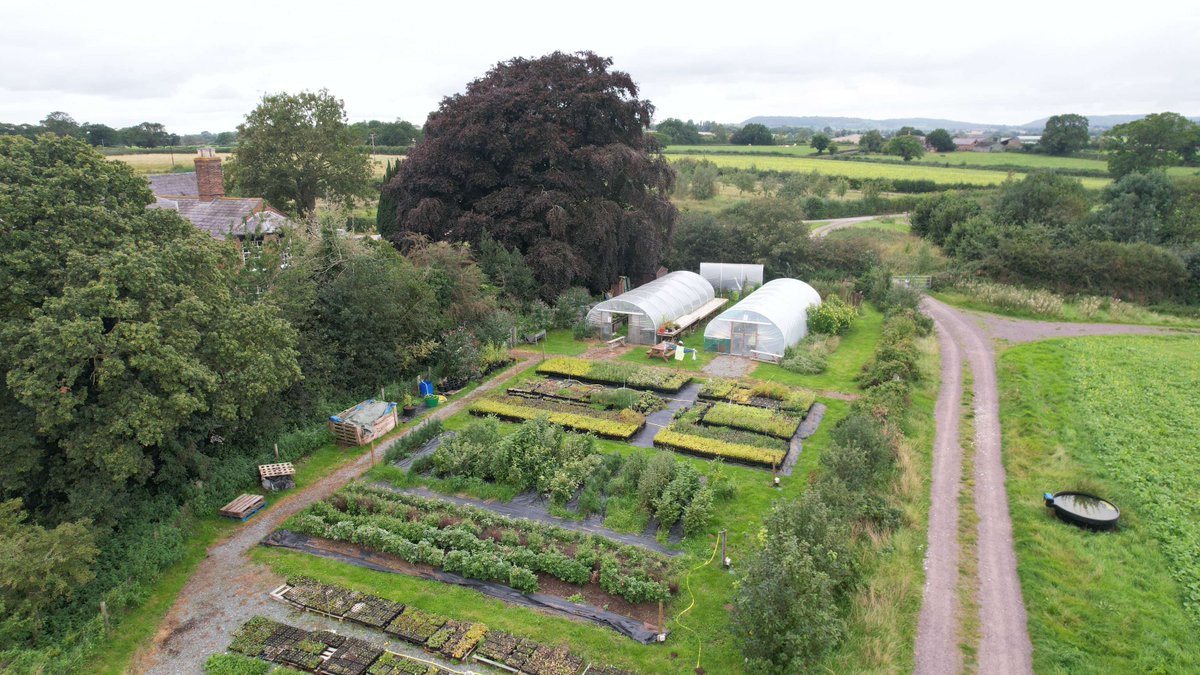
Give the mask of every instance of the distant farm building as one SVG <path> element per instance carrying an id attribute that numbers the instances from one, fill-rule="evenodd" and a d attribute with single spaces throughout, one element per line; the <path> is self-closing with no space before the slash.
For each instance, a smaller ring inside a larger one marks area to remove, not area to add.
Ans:
<path id="1" fill-rule="evenodd" d="M 710 283 L 715 289 L 720 290 L 743 292 L 750 288 L 757 288 L 763 284 L 763 264 L 706 263 L 702 262 L 700 267 L 700 275 Z"/>
<path id="2" fill-rule="evenodd" d="M 991 141 L 983 137 L 954 137 L 953 141 L 956 151 L 966 151 L 987 152 L 991 150 Z"/>
<path id="3" fill-rule="evenodd" d="M 260 247 L 264 239 L 277 235 L 289 221 L 282 213 L 271 207 L 261 198 L 224 197 L 224 183 L 221 161 L 210 148 L 203 148 L 194 159 L 196 169 L 195 173 L 158 174 L 147 177 L 157 200 L 146 208 L 174 210 L 197 227 L 219 240 L 232 239 L 240 245 L 244 261 L 250 256 L 254 248 Z"/>
<path id="4" fill-rule="evenodd" d="M 1042 136 L 1032 135 L 1030 136 L 1014 136 L 1001 141 L 1001 144 L 1005 150 L 1018 150 L 1035 145 L 1039 142 Z"/>
<path id="5" fill-rule="evenodd" d="M 712 284 L 697 273 L 677 270 L 596 305 L 588 312 L 586 320 L 600 329 L 603 338 L 613 338 L 622 322 L 628 322 L 627 342 L 635 344 L 657 344 L 661 332 L 677 333 L 684 323 L 693 324 L 711 314 L 726 301 L 716 298 Z"/>
<path id="6" fill-rule="evenodd" d="M 806 283 L 795 279 L 782 278 L 770 281 L 713 319 L 705 330 L 704 343 L 706 350 L 776 362 L 782 358 L 787 348 L 800 342 L 808 333 L 808 313 L 822 303 L 816 290 Z"/>
<path id="7" fill-rule="evenodd" d="M 855 145 L 860 144 L 863 134 L 859 134 L 849 134 L 831 139 L 834 143 L 855 144 Z"/>

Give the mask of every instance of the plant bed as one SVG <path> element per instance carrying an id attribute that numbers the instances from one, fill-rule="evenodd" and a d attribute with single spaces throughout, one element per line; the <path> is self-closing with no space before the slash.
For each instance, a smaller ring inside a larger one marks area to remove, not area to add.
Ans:
<path id="1" fill-rule="evenodd" d="M 699 394 L 699 398 L 710 401 L 720 401 L 755 407 L 781 410 L 796 415 L 804 415 L 815 401 L 815 394 L 809 390 L 795 389 L 774 382 L 752 381 L 742 381 L 723 378 L 711 378 L 702 384 Z"/>
<path id="2" fill-rule="evenodd" d="M 511 396 L 600 406 L 607 410 L 617 410 L 628 409 L 643 414 L 649 414 L 665 407 L 665 401 L 659 396 L 651 392 L 625 388 L 613 388 L 601 385 L 543 378 L 526 382 L 523 386 L 508 388 L 507 393 Z"/>
<path id="3" fill-rule="evenodd" d="M 753 446 L 728 442 L 710 438 L 682 433 L 667 427 L 657 433 L 654 439 L 655 446 L 708 458 L 718 457 L 740 463 L 758 466 L 776 466 L 782 463 L 786 453 Z"/>
<path id="4" fill-rule="evenodd" d="M 362 600 L 355 604 L 345 615 L 346 619 L 365 625 L 381 629 L 388 624 L 405 609 L 405 605 L 373 596 L 364 596 Z"/>
<path id="5" fill-rule="evenodd" d="M 499 631 L 489 631 L 480 645 L 475 655 L 481 662 L 498 664 L 513 670 L 531 675 L 575 675 L 584 665 L 583 659 L 573 654 L 565 647 L 553 647 L 530 640 Z"/>
<path id="6" fill-rule="evenodd" d="M 265 617 L 255 616 L 249 620 L 235 632 L 233 641 L 228 648 L 232 651 L 249 656 L 258 657 L 264 652 L 273 636 L 282 625 Z"/>
<path id="7" fill-rule="evenodd" d="M 383 655 L 384 650 L 380 647 L 360 639 L 348 637 L 319 668 L 319 672 L 331 675 L 363 675 L 376 660 Z"/>
<path id="8" fill-rule="evenodd" d="M 424 645 L 427 650 L 455 660 L 461 660 L 467 656 L 487 631 L 487 625 L 449 620 L 428 639 Z"/>
<path id="9" fill-rule="evenodd" d="M 555 424 L 577 431 L 592 433 L 602 437 L 620 440 L 627 440 L 636 434 L 645 425 L 645 417 L 631 410 L 622 410 L 618 412 L 598 411 L 584 405 L 564 403 L 537 399 L 527 399 L 511 396 L 501 396 L 481 399 L 470 406 L 470 413 L 479 416 L 493 415 L 506 420 L 524 421 L 545 417 Z"/>
<path id="10" fill-rule="evenodd" d="M 589 582 L 595 570 L 615 570 L 624 581 L 618 594 L 633 603 L 652 602 L 669 598 L 669 580 L 675 573 L 669 557 L 640 548 L 618 544 L 598 536 L 576 532 L 552 525 L 502 516 L 487 510 L 395 492 L 380 487 L 358 484 L 344 488 L 324 502 L 317 502 L 290 519 L 284 528 L 303 534 L 357 544 L 369 549 L 391 554 L 411 563 L 428 565 L 469 578 L 501 583 L 526 593 L 538 590 L 537 573 L 542 572 L 579 587 Z M 488 533 L 507 531 L 514 533 L 508 541 L 497 541 Z"/>
<path id="11" fill-rule="evenodd" d="M 408 657 L 390 652 L 385 652 L 366 672 L 370 675 L 453 675 L 453 671 L 442 668 L 434 664 L 416 660 Z"/>
<path id="12" fill-rule="evenodd" d="M 634 671 L 623 669 L 610 665 L 593 665 L 587 670 L 588 675 L 637 675 Z"/>
<path id="13" fill-rule="evenodd" d="M 709 438 L 737 445 L 743 445 L 762 448 L 787 454 L 790 447 L 788 440 L 749 431 L 728 427 L 701 424 L 700 419 L 711 404 L 702 403 L 672 422 L 669 428 L 678 433 Z"/>
<path id="14" fill-rule="evenodd" d="M 287 600 L 309 609 L 328 614 L 338 618 L 344 617 L 356 604 L 362 601 L 365 595 L 359 592 L 320 584 L 304 578 L 299 578 L 294 581 L 292 588 L 288 589 L 284 595 Z"/>
<path id="15" fill-rule="evenodd" d="M 560 357 L 547 360 L 538 366 L 537 373 L 569 378 L 587 382 L 595 382 L 670 393 L 676 393 L 691 380 L 690 374 L 663 368 L 650 367 L 624 363 L 592 361 L 577 358 Z"/>
<path id="16" fill-rule="evenodd" d="M 721 426 L 764 434 L 783 439 L 789 439 L 795 435 L 801 420 L 793 416 L 759 407 L 720 402 L 713 405 L 705 412 L 701 419 L 704 424 L 712 426 Z"/>
<path id="17" fill-rule="evenodd" d="M 446 617 L 426 612 L 414 608 L 408 607 L 385 628 L 385 632 L 399 637 L 411 643 L 422 646 L 450 620 Z"/>

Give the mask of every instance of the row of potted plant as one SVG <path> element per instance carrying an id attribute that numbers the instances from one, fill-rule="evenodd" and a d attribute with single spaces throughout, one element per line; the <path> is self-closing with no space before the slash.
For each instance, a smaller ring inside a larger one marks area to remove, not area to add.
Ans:
<path id="1" fill-rule="evenodd" d="M 587 381 L 618 385 L 641 389 L 647 389 L 675 394 L 690 381 L 691 377 L 687 372 L 619 362 L 603 361 L 592 361 L 585 359 L 566 357 L 557 357 L 546 360 L 537 367 L 538 373 Z"/>
<path id="2" fill-rule="evenodd" d="M 794 416 L 764 408 L 722 402 L 713 404 L 704 414 L 701 419 L 704 424 L 728 427 L 764 434 L 782 439 L 789 439 L 796 433 L 801 420 Z"/>
<path id="3" fill-rule="evenodd" d="M 518 421 L 547 418 L 553 423 L 571 430 L 592 433 L 602 437 L 623 440 L 629 439 L 641 429 L 645 422 L 645 416 L 631 410 L 609 411 L 599 411 L 587 407 L 512 396 L 500 396 L 480 399 L 469 407 L 471 414 L 481 416 L 493 415 L 509 421 Z"/>
<path id="4" fill-rule="evenodd" d="M 654 442 L 656 446 L 709 457 L 719 457 L 736 461 L 769 466 L 780 465 L 787 454 L 784 452 L 679 432 L 671 427 L 665 427 L 655 435 Z"/>

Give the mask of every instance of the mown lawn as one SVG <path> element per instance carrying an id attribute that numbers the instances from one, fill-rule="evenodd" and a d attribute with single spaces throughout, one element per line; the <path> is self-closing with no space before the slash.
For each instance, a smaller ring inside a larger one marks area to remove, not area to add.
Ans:
<path id="1" fill-rule="evenodd" d="M 842 338 L 839 348 L 830 356 L 828 369 L 823 373 L 816 375 L 803 375 L 790 372 L 775 364 L 759 363 L 752 373 L 754 378 L 779 382 L 792 386 L 818 390 L 853 392 L 858 390 L 856 379 L 864 364 L 870 359 L 882 330 L 883 314 L 868 304 L 864 302 L 863 313 Z"/>
<path id="2" fill-rule="evenodd" d="M 590 347 L 599 343 L 595 341 L 588 342 L 575 339 L 571 329 L 555 329 L 547 332 L 546 338 L 541 343 L 533 345 L 522 345 L 521 348 L 533 351 L 539 351 L 544 347 L 545 353 L 558 355 L 575 356 L 582 354 Z"/>
<path id="3" fill-rule="evenodd" d="M 1037 672 L 1200 672 L 1200 529 L 1200 400 L 1196 395 L 1200 374 L 1200 337 L 1099 337 L 1048 341 L 1013 348 L 1000 356 L 1001 416 L 1014 535 Z M 1108 497 L 1122 509 L 1122 523 L 1115 532 L 1093 533 L 1058 522 L 1042 504 L 1041 493 L 1078 488 Z"/>
<path id="4" fill-rule="evenodd" d="M 696 350 L 695 358 L 690 354 L 686 354 L 683 360 L 672 359 L 665 362 L 659 358 L 653 358 L 646 355 L 649 345 L 634 345 L 630 351 L 620 356 L 619 360 L 634 363 L 640 365 L 648 365 L 699 372 L 715 357 L 715 353 L 705 351 L 703 333 L 706 322 L 692 330 L 682 341 L 685 347 Z M 729 307 L 733 303 L 728 303 L 725 308 Z"/>

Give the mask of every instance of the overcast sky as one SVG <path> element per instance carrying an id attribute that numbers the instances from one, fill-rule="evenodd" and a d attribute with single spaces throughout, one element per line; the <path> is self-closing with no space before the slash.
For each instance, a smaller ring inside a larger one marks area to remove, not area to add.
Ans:
<path id="1" fill-rule="evenodd" d="M 616 68 L 629 72 L 658 110 L 656 116 L 740 122 L 754 115 L 833 115 L 877 118 L 923 116 L 986 123 L 1021 123 L 1056 113 L 1108 114 L 1171 111 L 1200 116 L 1200 15 L 1195 2 L 1092 2 L 1049 0 L 984 3 L 955 2 L 726 3 L 674 2 L 332 2 L 243 0 L 239 2 L 76 2 L 0 0 L 0 121 L 35 123 L 52 110 L 65 110 L 77 119 L 119 126 L 158 120 L 175 133 L 232 130 L 265 92 L 327 88 L 344 100 L 350 120 L 402 118 L 421 123 L 442 97 L 455 93 L 500 60 L 587 49 L 614 58 Z"/>

